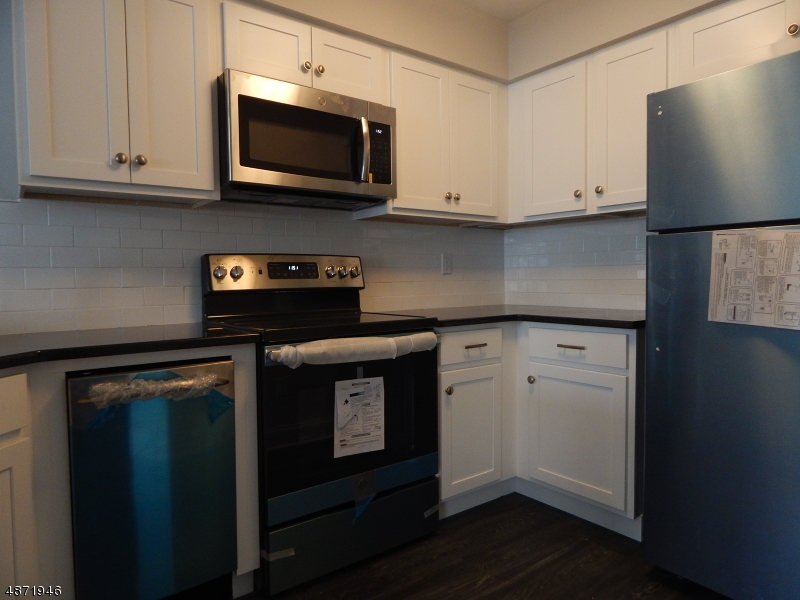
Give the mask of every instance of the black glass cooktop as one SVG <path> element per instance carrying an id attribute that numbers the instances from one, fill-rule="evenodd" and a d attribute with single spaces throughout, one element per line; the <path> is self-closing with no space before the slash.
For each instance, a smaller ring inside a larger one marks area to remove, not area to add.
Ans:
<path id="1" fill-rule="evenodd" d="M 242 330 L 260 332 L 265 344 L 328 338 L 386 334 L 428 330 L 436 326 L 436 319 L 420 316 L 386 313 L 374 313 L 355 311 L 314 311 L 316 312 L 238 317 L 223 317 L 208 321 L 206 325 L 221 324 Z"/>

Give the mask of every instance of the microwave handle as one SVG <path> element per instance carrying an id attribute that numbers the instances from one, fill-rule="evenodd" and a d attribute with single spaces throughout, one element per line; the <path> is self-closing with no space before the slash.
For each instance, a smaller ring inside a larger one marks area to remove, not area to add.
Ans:
<path id="1" fill-rule="evenodd" d="M 370 164 L 370 158 L 371 152 L 370 147 L 369 122 L 365 117 L 361 117 L 361 129 L 363 140 L 363 159 L 361 175 L 361 182 L 369 182 Z"/>

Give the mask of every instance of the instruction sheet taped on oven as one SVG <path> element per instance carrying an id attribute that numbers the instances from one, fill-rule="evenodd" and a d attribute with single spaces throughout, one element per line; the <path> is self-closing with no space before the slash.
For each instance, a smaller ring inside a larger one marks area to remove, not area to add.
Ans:
<path id="1" fill-rule="evenodd" d="M 779 328 L 800 329 L 800 227 L 778 227 L 771 228 L 713 231 L 712 244 L 708 320 L 713 321 Z"/>
<path id="2" fill-rule="evenodd" d="M 382 377 L 375 378 L 335 381 L 335 394 L 336 402 L 334 424 L 334 458 L 369 452 L 384 449 L 385 440 L 384 431 L 384 382 Z"/>

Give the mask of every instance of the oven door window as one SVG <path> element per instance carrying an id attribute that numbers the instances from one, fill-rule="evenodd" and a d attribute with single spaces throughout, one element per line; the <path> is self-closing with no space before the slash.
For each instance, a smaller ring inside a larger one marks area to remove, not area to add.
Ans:
<path id="1" fill-rule="evenodd" d="M 353 118 L 251 97 L 239 95 L 239 111 L 240 162 L 243 166 L 282 173 L 347 181 L 358 181 L 360 177 L 360 164 L 363 157 L 363 145 L 360 121 Z"/>
<path id="2" fill-rule="evenodd" d="M 395 359 L 338 365 L 303 365 L 295 370 L 278 365 L 264 368 L 264 389 L 261 401 L 261 424 L 265 477 L 269 499 L 278 496 L 368 471 L 438 451 L 436 352 L 420 352 Z M 384 420 L 385 434 L 384 449 L 334 459 L 334 434 L 336 407 L 335 381 L 372 377 L 384 377 Z"/>

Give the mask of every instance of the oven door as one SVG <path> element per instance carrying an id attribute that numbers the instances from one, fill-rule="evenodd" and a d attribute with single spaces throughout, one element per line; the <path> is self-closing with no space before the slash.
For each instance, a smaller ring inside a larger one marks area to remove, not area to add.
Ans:
<path id="1" fill-rule="evenodd" d="M 302 365 L 296 369 L 274 364 L 263 367 L 259 407 L 260 463 L 264 517 L 270 527 L 337 506 L 360 500 L 435 475 L 438 471 L 438 446 L 437 363 L 435 350 L 412 353 L 393 359 L 326 365 Z M 342 404 L 341 387 L 356 384 L 357 391 L 363 389 L 363 380 L 375 389 L 382 383 L 382 406 L 372 407 L 369 416 L 357 403 L 349 408 Z M 357 420 L 372 418 L 372 431 L 383 431 L 382 449 L 368 446 L 354 449 L 342 441 L 349 435 L 349 442 L 358 440 Z"/>
<path id="2" fill-rule="evenodd" d="M 266 185 L 299 190 L 318 190 L 344 194 L 369 194 L 369 102 L 232 70 L 226 70 L 222 79 L 227 116 L 221 131 L 228 155 L 227 169 L 223 168 L 222 183 Z"/>

